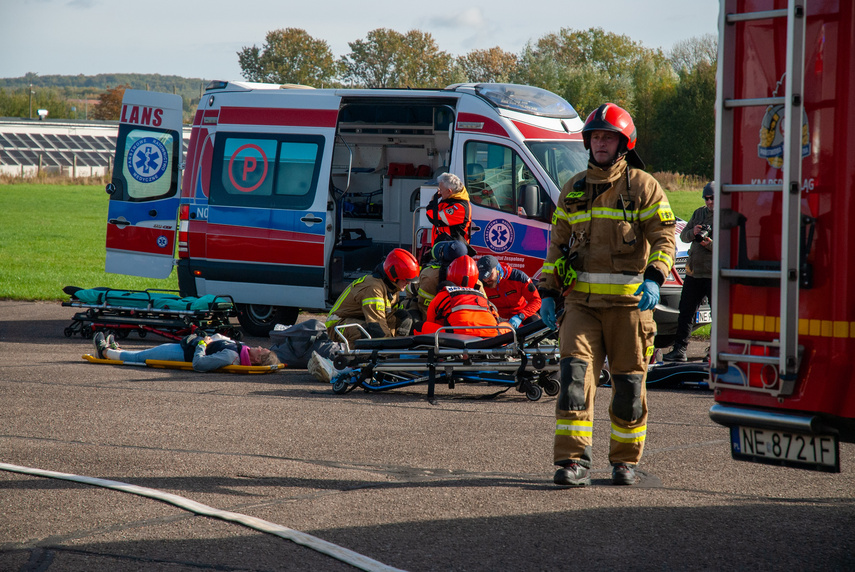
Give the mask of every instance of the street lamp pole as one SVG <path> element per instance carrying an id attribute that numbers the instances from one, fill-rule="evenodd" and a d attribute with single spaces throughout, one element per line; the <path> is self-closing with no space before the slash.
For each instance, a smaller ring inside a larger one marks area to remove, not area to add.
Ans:
<path id="1" fill-rule="evenodd" d="M 32 96 L 34 92 L 32 90 L 32 84 L 29 84 L 29 119 L 32 119 Z"/>

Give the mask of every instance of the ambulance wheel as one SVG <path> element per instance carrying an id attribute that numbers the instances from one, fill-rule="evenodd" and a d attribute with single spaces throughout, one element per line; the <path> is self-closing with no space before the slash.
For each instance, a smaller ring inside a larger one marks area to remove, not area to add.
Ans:
<path id="1" fill-rule="evenodd" d="M 333 385 L 333 389 L 334 393 L 339 394 L 344 394 L 347 390 L 349 385 L 347 381 L 347 376 L 341 375 L 334 381 Z"/>
<path id="2" fill-rule="evenodd" d="M 526 396 L 529 400 L 534 401 L 538 401 L 542 396 L 543 390 L 540 386 L 535 384 L 531 384 L 529 388 L 528 388 L 526 392 Z"/>
<path id="3" fill-rule="evenodd" d="M 258 337 L 268 337 L 269 333 L 277 323 L 286 324 L 295 324 L 299 313 L 299 308 L 254 304 L 237 304 L 238 316 L 238 320 L 245 333 L 248 335 Z"/>
<path id="4" fill-rule="evenodd" d="M 558 394 L 560 390 L 560 382 L 554 377 L 550 376 L 544 378 L 540 380 L 540 384 L 545 392 L 548 396 L 554 396 Z"/>

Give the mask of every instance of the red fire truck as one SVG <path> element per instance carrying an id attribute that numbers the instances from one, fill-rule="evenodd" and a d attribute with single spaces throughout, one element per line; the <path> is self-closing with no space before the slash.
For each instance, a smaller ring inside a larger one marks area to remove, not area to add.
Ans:
<path id="1" fill-rule="evenodd" d="M 714 216 L 718 228 L 713 287 L 712 383 L 716 402 L 709 413 L 712 419 L 730 428 L 732 457 L 738 459 L 839 473 L 839 442 L 855 442 L 855 370 L 849 360 L 855 353 L 855 265 L 850 265 L 848 230 L 855 214 L 855 89 L 855 3 L 827 0 L 721 0 L 717 108 L 715 177 L 719 187 Z"/>

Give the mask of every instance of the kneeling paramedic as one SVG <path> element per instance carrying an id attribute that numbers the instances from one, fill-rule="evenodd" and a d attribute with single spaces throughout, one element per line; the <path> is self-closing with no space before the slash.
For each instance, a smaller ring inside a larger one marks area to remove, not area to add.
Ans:
<path id="1" fill-rule="evenodd" d="M 532 280 L 522 271 L 504 264 L 491 254 L 480 258 L 477 262 L 480 278 L 488 298 L 495 306 L 501 317 L 509 322 L 512 327 L 516 329 L 520 326 L 541 319 L 538 313 L 541 303 L 541 298 Z"/>
<path id="2" fill-rule="evenodd" d="M 373 337 L 405 336 L 411 333 L 413 321 L 406 310 L 395 310 L 399 294 L 408 284 L 417 279 L 419 272 L 418 264 L 414 256 L 404 249 L 396 248 L 387 255 L 383 263 L 377 266 L 372 274 L 358 278 L 345 289 L 334 304 L 328 316 L 326 323 L 328 335 L 333 341 L 342 341 L 335 331 L 336 326 L 350 324 L 359 324 Z M 343 328 L 342 333 L 349 343 L 364 336 L 358 327 Z"/>
<path id="3" fill-rule="evenodd" d="M 552 222 L 551 240 L 538 286 L 542 297 L 541 315 L 546 325 L 556 328 L 556 305 L 559 301 L 565 310 L 560 326 L 560 390 L 556 405 L 556 425 L 554 441 L 555 484 L 572 487 L 590 485 L 589 471 L 592 465 L 593 406 L 597 379 L 607 357 L 611 373 L 612 398 L 609 410 L 611 433 L 609 457 L 614 484 L 629 485 L 636 483 L 635 468 L 642 456 L 647 426 L 646 373 L 656 331 L 652 310 L 659 301 L 659 288 L 672 268 L 675 251 L 674 215 L 659 182 L 642 170 L 644 165 L 636 151 L 636 130 L 629 112 L 608 102 L 590 114 L 583 128 L 583 144 L 589 152 L 588 170 L 578 173 L 563 186 Z"/>

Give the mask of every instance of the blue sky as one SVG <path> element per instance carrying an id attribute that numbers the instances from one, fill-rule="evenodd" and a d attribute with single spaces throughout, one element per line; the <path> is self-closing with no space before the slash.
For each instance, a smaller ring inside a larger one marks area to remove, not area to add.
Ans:
<path id="1" fill-rule="evenodd" d="M 40 74 L 154 73 L 227 80 L 242 80 L 236 52 L 247 46 L 262 46 L 267 31 L 290 27 L 304 28 L 313 37 L 327 41 L 336 57 L 349 53 L 348 42 L 364 38 L 369 31 L 380 27 L 405 32 L 413 28 L 431 33 L 441 49 L 455 55 L 496 46 L 517 54 L 527 42 L 564 28 L 585 29 L 596 27 L 629 37 L 648 47 L 669 50 L 677 41 L 717 32 L 718 0 L 539 0 L 527 3 L 516 0 L 465 1 L 301 0 L 0 0 L 0 77 L 19 77 L 29 72 Z"/>

